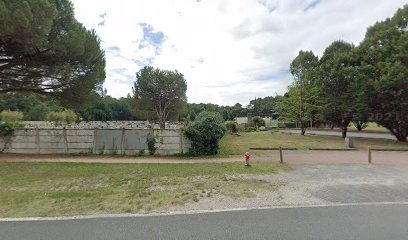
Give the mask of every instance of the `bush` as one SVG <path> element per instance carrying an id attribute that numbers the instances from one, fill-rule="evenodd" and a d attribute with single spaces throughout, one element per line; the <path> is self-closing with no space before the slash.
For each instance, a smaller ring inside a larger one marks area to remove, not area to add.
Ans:
<path id="1" fill-rule="evenodd" d="M 0 120 L 1 118 L 0 125 L 0 135 L 3 136 L 9 135 L 17 129 L 24 127 L 24 124 L 20 121 L 23 119 L 23 115 L 21 112 L 11 111 L 2 111 L 0 114 Z"/>
<path id="2" fill-rule="evenodd" d="M 218 144 L 220 139 L 224 136 L 226 129 L 224 125 L 224 121 L 222 117 L 219 113 L 215 112 L 207 112 L 203 111 L 196 118 L 194 122 L 188 126 L 185 132 L 186 137 L 192 141 L 192 145 L 190 150 L 190 154 L 195 155 L 210 155 L 217 154 L 219 146 Z"/>
<path id="3" fill-rule="evenodd" d="M 257 130 L 255 127 L 247 127 L 246 129 L 245 127 L 245 132 L 253 132 Z"/>
<path id="4" fill-rule="evenodd" d="M 147 141 L 148 148 L 149 154 L 150 155 L 154 155 L 157 149 L 155 145 L 156 143 L 154 136 L 148 136 Z"/>
<path id="5" fill-rule="evenodd" d="M 80 121 L 80 117 L 74 112 L 71 110 L 64 110 L 66 111 L 56 112 L 49 112 L 46 116 L 46 120 L 55 122 L 55 126 L 62 122 L 71 123 L 75 122 Z"/>
<path id="6" fill-rule="evenodd" d="M 286 128 L 286 126 L 284 122 L 278 122 L 278 128 Z"/>
<path id="7" fill-rule="evenodd" d="M 265 126 L 265 120 L 259 116 L 254 116 L 256 117 L 253 117 L 250 124 L 252 127 L 259 128 L 261 126 Z"/>
<path id="8" fill-rule="evenodd" d="M 234 121 L 226 121 L 225 124 L 226 129 L 229 130 L 234 133 L 237 132 L 238 132 L 238 130 L 237 123 Z"/>

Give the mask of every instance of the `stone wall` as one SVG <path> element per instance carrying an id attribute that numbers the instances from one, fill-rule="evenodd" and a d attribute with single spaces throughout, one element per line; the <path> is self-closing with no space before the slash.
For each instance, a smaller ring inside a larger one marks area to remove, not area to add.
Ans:
<path id="1" fill-rule="evenodd" d="M 139 153 L 140 150 L 145 150 L 145 154 L 148 154 L 147 140 L 149 136 L 154 136 L 156 144 L 156 154 L 165 155 L 169 155 L 188 152 L 191 144 L 189 140 L 185 138 L 180 129 L 176 129 L 172 130 L 168 129 L 163 130 L 157 129 L 124 129 L 29 129 L 17 130 L 10 136 L 5 136 L 0 138 L 0 148 L 3 152 L 12 153 L 43 154 L 77 154 L 81 153 L 96 154 L 122 154 L 131 155 Z"/>

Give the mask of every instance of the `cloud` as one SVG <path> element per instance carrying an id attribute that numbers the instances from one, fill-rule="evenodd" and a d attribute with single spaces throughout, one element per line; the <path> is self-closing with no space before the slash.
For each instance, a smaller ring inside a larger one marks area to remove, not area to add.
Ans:
<path id="1" fill-rule="evenodd" d="M 259 0 L 257 2 L 261 5 L 270 13 L 271 13 L 278 9 L 278 1 Z"/>
<path id="2" fill-rule="evenodd" d="M 112 52 L 120 52 L 120 48 L 117 46 L 111 46 L 106 48 L 105 47 L 105 51 Z"/>
<path id="3" fill-rule="evenodd" d="M 106 12 L 104 13 L 99 15 L 100 18 L 102 18 L 101 22 L 100 22 L 96 25 L 100 26 L 104 26 L 105 24 L 107 13 Z"/>
<path id="4" fill-rule="evenodd" d="M 307 11 L 311 9 L 316 7 L 321 1 L 322 0 L 314 0 L 310 2 L 304 9 L 304 11 Z"/>
<path id="5" fill-rule="evenodd" d="M 111 96 L 120 97 L 130 93 L 135 74 L 143 66 L 150 65 L 164 69 L 180 71 L 185 76 L 188 86 L 187 95 L 190 102 L 210 102 L 222 105 L 231 105 L 238 102 L 246 106 L 251 99 L 285 93 L 292 80 L 289 70 L 289 64 L 297 55 L 300 50 L 311 50 L 317 55 L 321 56 L 324 50 L 331 42 L 341 39 L 357 45 L 363 38 L 367 27 L 394 14 L 397 9 L 405 4 L 407 0 L 361 0 L 357 1 L 347 0 L 227 0 L 204 0 L 200 1 L 184 0 L 175 1 L 159 0 L 142 1 L 126 0 L 117 1 L 105 0 L 73 0 L 77 19 L 90 29 L 94 28 L 101 39 L 107 62 L 107 77 L 104 85 Z"/>

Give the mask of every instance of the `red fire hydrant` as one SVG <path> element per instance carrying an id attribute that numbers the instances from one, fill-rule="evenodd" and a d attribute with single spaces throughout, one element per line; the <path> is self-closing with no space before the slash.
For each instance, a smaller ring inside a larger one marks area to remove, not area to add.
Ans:
<path id="1" fill-rule="evenodd" d="M 245 160 L 246 164 L 244 165 L 249 166 L 250 166 L 250 154 L 251 153 L 247 152 L 245 154 Z"/>

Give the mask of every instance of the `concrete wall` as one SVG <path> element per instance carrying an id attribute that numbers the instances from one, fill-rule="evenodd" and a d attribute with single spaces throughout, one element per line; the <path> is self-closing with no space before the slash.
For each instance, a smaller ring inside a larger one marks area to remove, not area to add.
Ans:
<path id="1" fill-rule="evenodd" d="M 189 140 L 184 137 L 181 130 L 137 129 L 25 129 L 21 130 L 17 130 L 10 136 L 5 136 L 0 138 L 0 151 L 11 153 L 44 154 L 75 154 L 79 153 L 102 154 L 123 154 L 130 155 L 135 154 L 144 149 L 146 154 L 148 154 L 147 140 L 149 136 L 154 136 L 156 143 L 156 154 L 164 155 L 168 155 L 188 152 L 191 145 Z"/>

